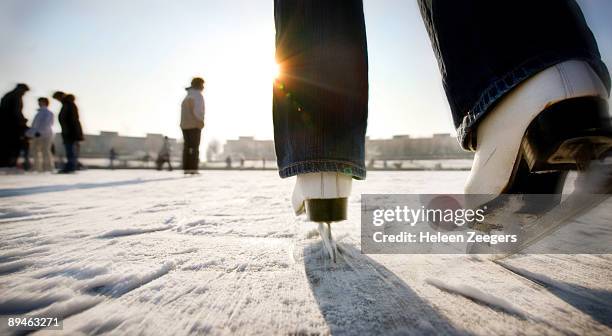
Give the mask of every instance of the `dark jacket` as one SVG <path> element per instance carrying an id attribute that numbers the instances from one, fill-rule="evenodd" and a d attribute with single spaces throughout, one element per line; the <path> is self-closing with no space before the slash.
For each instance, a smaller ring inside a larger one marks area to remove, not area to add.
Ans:
<path id="1" fill-rule="evenodd" d="M 23 94 L 21 94 L 15 90 L 14 90 L 4 95 L 0 102 L 0 131 L 4 137 L 15 138 L 21 138 L 27 129 L 27 121 L 22 112 L 23 105 L 22 98 Z"/>
<path id="2" fill-rule="evenodd" d="M 59 113 L 58 118 L 60 124 L 62 129 L 62 138 L 65 143 L 71 143 L 84 140 L 81 124 L 79 118 L 78 109 L 73 99 L 69 97 L 65 97 L 62 101 L 62 107 Z"/>

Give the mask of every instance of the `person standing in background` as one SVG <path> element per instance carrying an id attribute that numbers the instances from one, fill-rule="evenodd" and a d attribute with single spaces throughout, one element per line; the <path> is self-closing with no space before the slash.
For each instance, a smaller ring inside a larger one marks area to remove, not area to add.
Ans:
<path id="1" fill-rule="evenodd" d="M 53 98 L 61 102 L 62 106 L 61 110 L 58 115 L 58 119 L 62 129 L 62 137 L 65 147 L 67 162 L 64 168 L 59 173 L 73 173 L 77 168 L 78 157 L 77 156 L 77 143 L 84 140 L 81 124 L 79 118 L 78 109 L 75 103 L 75 97 L 71 94 L 66 94 L 60 91 L 54 93 Z"/>
<path id="2" fill-rule="evenodd" d="M 168 137 L 164 135 L 164 138 L 162 146 L 158 154 L 158 159 L 157 157 L 156 164 L 157 170 L 162 170 L 164 164 L 168 162 L 168 170 L 172 172 L 173 169 L 170 158 L 171 158 L 171 148 Z"/>
<path id="3" fill-rule="evenodd" d="M 39 108 L 35 116 L 30 129 L 25 133 L 28 137 L 33 139 L 31 144 L 33 150 L 34 164 L 35 170 L 39 172 L 48 171 L 53 171 L 53 155 L 51 152 L 51 148 L 53 140 L 53 135 L 52 126 L 54 122 L 54 114 L 48 109 L 49 101 L 46 97 L 40 97 L 38 101 Z"/>
<path id="4" fill-rule="evenodd" d="M 201 135 L 201 131 L 204 126 L 205 103 L 202 93 L 205 81 L 201 78 L 197 77 L 192 79 L 190 87 L 186 88 L 187 94 L 181 105 L 181 119 L 180 126 L 182 130 L 184 140 L 183 155 L 183 168 L 185 174 L 198 174 L 199 150 Z"/>
<path id="5" fill-rule="evenodd" d="M 112 147 L 109 152 L 110 170 L 114 169 L 114 160 L 116 160 L 117 156 L 117 154 L 114 148 L 115 147 Z"/>
<path id="6" fill-rule="evenodd" d="M 16 167 L 17 161 L 21 151 L 23 142 L 24 134 L 27 129 L 26 124 L 27 120 L 22 114 L 23 103 L 22 99 L 26 92 L 30 90 L 26 84 L 18 84 L 14 89 L 3 96 L 0 102 L 0 167 Z"/>

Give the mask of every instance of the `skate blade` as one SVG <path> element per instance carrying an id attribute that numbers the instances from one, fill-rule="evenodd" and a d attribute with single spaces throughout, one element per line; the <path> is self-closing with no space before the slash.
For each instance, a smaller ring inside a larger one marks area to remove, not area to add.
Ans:
<path id="1" fill-rule="evenodd" d="M 506 246 L 502 245 L 494 246 L 484 243 L 475 243 L 468 247 L 468 254 L 490 254 L 492 260 L 501 260 L 519 254 L 552 234 L 566 225 L 571 223 L 579 217 L 597 207 L 612 196 L 612 165 L 610 161 L 612 156 L 600 161 L 592 161 L 584 166 L 589 167 L 585 170 L 579 171 L 576 179 L 574 191 L 566 196 L 560 203 L 542 215 L 534 216 L 525 216 L 521 221 L 522 227 L 517 231 L 505 231 L 506 234 L 514 233 L 518 235 L 519 244 Z"/>
<path id="2" fill-rule="evenodd" d="M 331 233 L 331 226 L 329 222 L 324 223 L 318 222 L 318 229 L 320 237 L 322 238 L 323 244 L 329 256 L 333 263 L 336 263 L 337 247 Z"/>

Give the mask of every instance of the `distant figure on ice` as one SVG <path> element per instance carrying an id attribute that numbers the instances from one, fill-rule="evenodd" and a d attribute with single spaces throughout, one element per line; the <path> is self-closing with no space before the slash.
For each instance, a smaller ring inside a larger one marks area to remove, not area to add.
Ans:
<path id="1" fill-rule="evenodd" d="M 171 148 L 169 143 L 169 139 L 165 135 L 163 144 L 158 154 L 158 157 L 156 162 L 157 170 L 162 170 L 164 164 L 168 162 L 168 170 L 171 171 L 173 170 L 170 158 L 171 156 Z"/>
<path id="2" fill-rule="evenodd" d="M 64 144 L 66 154 L 67 162 L 64 168 L 59 173 L 72 173 L 77 169 L 78 159 L 78 143 L 84 140 L 81 124 L 79 118 L 78 108 L 75 103 L 75 97 L 71 94 L 66 94 L 60 91 L 54 93 L 53 98 L 61 102 L 62 103 L 62 107 L 59 113 L 58 117 L 62 130 L 62 137 Z"/>
<path id="3" fill-rule="evenodd" d="M 183 155 L 183 168 L 185 174 L 198 174 L 200 137 L 201 139 L 201 131 L 204 126 L 205 103 L 202 93 L 205 81 L 201 78 L 197 77 L 191 81 L 191 86 L 186 88 L 187 94 L 181 105 L 181 119 L 180 126 L 182 130 L 184 140 Z"/>
<path id="4" fill-rule="evenodd" d="M 114 160 L 116 160 L 117 156 L 117 154 L 114 148 L 115 147 L 112 147 L 109 152 L 110 169 L 114 169 Z"/>
<path id="5" fill-rule="evenodd" d="M 51 149 L 53 141 L 53 135 L 52 126 L 54 122 L 54 114 L 48 109 L 49 101 L 46 97 L 40 97 L 38 101 L 39 108 L 35 116 L 30 129 L 26 133 L 27 137 L 32 139 L 31 145 L 32 153 L 34 160 L 34 169 L 39 172 L 48 171 L 46 172 L 53 171 L 54 167 L 54 161 Z"/>
<path id="6" fill-rule="evenodd" d="M 230 156 L 227 156 L 225 162 L 226 160 L 226 168 L 232 168 L 232 160 Z"/>
<path id="7" fill-rule="evenodd" d="M 22 146 L 27 128 L 26 124 L 27 120 L 22 114 L 23 103 L 22 98 L 30 88 L 25 84 L 18 84 L 15 89 L 4 95 L 0 102 L 0 167 L 16 167 L 18 158 L 22 149 Z"/>

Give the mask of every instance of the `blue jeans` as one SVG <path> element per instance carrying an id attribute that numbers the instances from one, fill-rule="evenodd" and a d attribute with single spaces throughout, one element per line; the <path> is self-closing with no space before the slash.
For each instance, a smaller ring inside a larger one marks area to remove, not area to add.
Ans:
<path id="1" fill-rule="evenodd" d="M 273 113 L 276 151 L 280 177 L 286 177 L 304 173 L 325 171 L 342 172 L 359 179 L 365 178 L 365 135 L 368 111 L 368 80 L 367 45 L 362 0 L 292 1 L 275 0 L 276 58 L 281 65 L 282 75 L 274 85 L 273 96 Z M 584 60 L 590 64 L 610 91 L 610 79 L 608 71 L 601 59 L 596 42 L 575 0 L 508 0 L 504 1 L 474 0 L 451 1 L 447 0 L 419 0 L 420 9 L 437 58 L 459 142 L 464 149 L 475 150 L 477 143 L 474 130 L 478 123 L 507 92 L 531 76 L 553 65 L 572 59 Z"/>
<path id="2" fill-rule="evenodd" d="M 68 142 L 64 144 L 67 162 L 64 168 L 65 171 L 75 171 L 77 167 L 77 157 L 76 142 Z"/>
<path id="3" fill-rule="evenodd" d="M 285 177 L 303 173 L 325 171 L 341 172 L 359 178 L 365 178 L 364 148 L 368 109 L 368 68 L 365 23 L 361 1 L 289 1 L 275 0 L 276 42 L 276 60 L 280 63 L 282 75 L 274 84 L 273 95 L 273 113 L 275 144 L 280 176 Z"/>
<path id="4" fill-rule="evenodd" d="M 197 171 L 199 166 L 199 151 L 201 135 L 201 129 L 196 128 L 192 129 L 182 129 L 184 142 L 183 149 L 183 169 L 187 171 Z"/>

